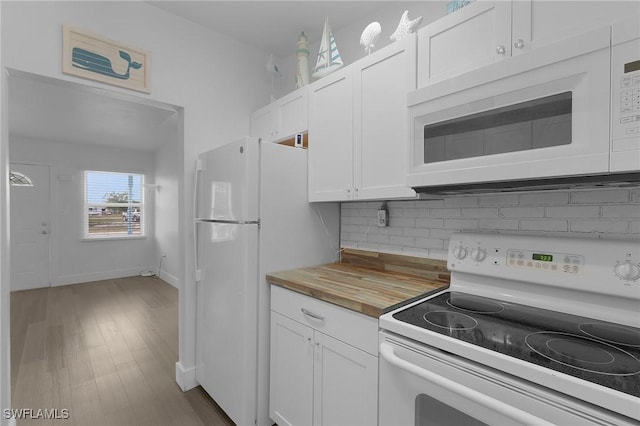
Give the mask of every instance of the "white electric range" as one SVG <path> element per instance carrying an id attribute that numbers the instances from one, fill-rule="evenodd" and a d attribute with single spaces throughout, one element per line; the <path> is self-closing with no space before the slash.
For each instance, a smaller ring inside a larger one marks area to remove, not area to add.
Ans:
<path id="1" fill-rule="evenodd" d="M 459 233 L 451 237 L 448 256 L 451 284 L 449 288 L 386 314 L 380 317 L 380 424 L 495 425 L 529 424 L 534 425 L 640 425 L 640 239 L 602 240 L 595 238 Z"/>

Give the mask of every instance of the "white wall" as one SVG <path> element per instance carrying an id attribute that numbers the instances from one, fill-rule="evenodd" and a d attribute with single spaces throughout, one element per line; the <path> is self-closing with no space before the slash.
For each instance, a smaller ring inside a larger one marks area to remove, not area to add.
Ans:
<path id="1" fill-rule="evenodd" d="M 448 197 L 438 200 L 398 201 L 388 203 L 390 222 L 390 227 L 378 228 L 375 224 L 376 212 L 382 203 L 374 202 L 341 203 L 341 246 L 439 259 L 446 259 L 450 235 L 457 231 L 501 232 L 525 234 L 552 234 L 594 238 L 627 238 L 640 239 L 640 189 L 611 189 L 530 192 L 514 194 L 495 194 Z"/>
<path id="2" fill-rule="evenodd" d="M 15 163 L 45 165 L 50 166 L 51 176 L 51 283 L 55 286 L 112 278 L 136 275 L 149 268 L 149 254 L 154 243 L 154 209 L 152 203 L 145 213 L 145 226 L 147 235 L 145 239 L 93 241 L 84 240 L 83 220 L 84 216 L 84 170 L 97 170 L 140 173 L 145 175 L 145 181 L 154 182 L 154 157 L 147 152 L 87 144 L 77 144 L 27 139 L 11 136 L 9 146 L 10 162 Z M 71 176 L 73 180 L 59 180 L 58 176 Z"/>
<path id="3" fill-rule="evenodd" d="M 9 236 L 8 222 L 9 214 L 9 185 L 7 177 L 9 172 L 8 163 L 8 151 L 7 104 L 6 88 L 7 84 L 7 75 L 3 71 L 0 75 L 0 174 L 0 222 L 0 411 L 11 407 L 10 357 L 10 318 L 9 314 L 10 284 Z M 4 41 L 2 22 L 3 18 L 2 9 L 0 6 L 0 47 Z M 0 419 L 0 425 L 9 424 L 3 415 Z M 4 70 L 2 57 L 0 54 L 0 71 Z"/>
<path id="4" fill-rule="evenodd" d="M 47 2 L 23 2 L 1 1 L 2 11 L 2 66 L 8 68 L 109 89 L 118 92 L 132 93 L 121 89 L 61 74 L 62 24 L 69 24 L 116 41 L 147 50 L 151 56 L 150 95 L 137 95 L 184 108 L 183 132 L 178 136 L 184 138 L 184 156 L 175 160 L 181 176 L 178 201 L 181 238 L 178 250 L 180 305 L 179 311 L 180 335 L 177 380 L 184 389 L 195 385 L 195 288 L 193 272 L 193 235 L 191 231 L 193 166 L 198 153 L 249 133 L 249 114 L 261 105 L 269 95 L 270 81 L 264 70 L 265 53 L 167 13 L 144 2 L 73 1 Z M 4 375 L 1 381 L 9 380 Z"/>
<path id="5" fill-rule="evenodd" d="M 155 224 L 154 229 L 155 243 L 149 259 L 149 269 L 154 273 L 159 274 L 162 279 L 176 287 L 179 285 L 179 278 L 180 264 L 183 260 L 179 244 L 180 238 L 179 232 L 180 224 L 179 214 L 180 210 L 180 190 L 183 150 L 176 143 L 167 143 L 154 153 L 154 166 L 155 184 L 159 185 L 157 189 L 146 191 L 155 213 Z M 173 127 L 178 133 L 178 123 Z M 167 256 L 161 259 L 162 254 Z"/>

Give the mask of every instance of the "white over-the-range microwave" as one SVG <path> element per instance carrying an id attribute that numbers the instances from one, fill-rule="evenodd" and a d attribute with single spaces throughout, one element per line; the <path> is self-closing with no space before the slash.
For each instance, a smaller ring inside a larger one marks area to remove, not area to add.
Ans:
<path id="1" fill-rule="evenodd" d="M 457 188 L 490 187 L 509 189 L 563 182 L 624 182 L 640 180 L 640 48 L 640 28 L 636 19 L 568 38 L 486 67 L 424 87 L 408 95 L 410 137 L 408 185 L 426 193 L 435 188 L 453 189 Z"/>

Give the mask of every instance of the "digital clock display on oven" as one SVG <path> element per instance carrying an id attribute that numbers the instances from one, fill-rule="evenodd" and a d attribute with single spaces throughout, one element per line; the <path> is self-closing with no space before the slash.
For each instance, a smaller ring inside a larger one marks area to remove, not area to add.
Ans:
<path id="1" fill-rule="evenodd" d="M 553 255 L 547 254 L 533 253 L 532 255 L 532 259 L 534 260 L 548 262 L 552 262 L 553 260 Z"/>

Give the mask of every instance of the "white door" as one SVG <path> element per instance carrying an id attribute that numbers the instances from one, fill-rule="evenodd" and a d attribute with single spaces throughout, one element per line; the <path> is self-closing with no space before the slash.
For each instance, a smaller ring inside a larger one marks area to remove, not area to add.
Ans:
<path id="1" fill-rule="evenodd" d="M 378 384 L 378 359 L 372 355 L 322 333 L 316 331 L 314 335 L 315 343 L 314 376 L 313 382 L 314 393 L 313 425 L 324 425 L 365 426 L 378 424 L 377 410 Z"/>
<path id="2" fill-rule="evenodd" d="M 311 425 L 313 421 L 313 376 L 314 358 L 313 329 L 271 310 L 271 352 L 270 361 L 271 365 L 270 384 L 270 417 L 279 425 Z"/>
<path id="3" fill-rule="evenodd" d="M 309 144 L 308 169 L 309 201 L 340 201 L 353 199 L 353 93 L 351 68 L 347 67 L 334 73 L 314 83 L 309 89 L 309 134 L 313 139 L 313 143 Z"/>
<path id="4" fill-rule="evenodd" d="M 258 139 L 248 137 L 243 139 L 218 147 L 202 155 L 203 165 L 203 197 L 199 202 L 198 218 L 213 220 L 240 221 L 255 221 L 259 220 L 258 213 L 259 157 L 259 150 Z"/>
<path id="5" fill-rule="evenodd" d="M 397 197 L 413 197 L 416 193 L 406 185 L 408 157 L 407 132 L 407 93 L 416 89 L 415 55 L 416 49 L 416 37 L 407 37 L 402 40 L 359 61 L 355 71 L 354 95 L 356 116 L 354 120 L 354 178 L 358 199 L 385 199 Z"/>
<path id="6" fill-rule="evenodd" d="M 198 345 L 196 379 L 208 393 L 237 425 L 254 425 L 256 417 L 257 320 L 258 274 L 257 270 L 258 254 L 258 224 L 237 224 L 203 223 L 198 225 L 200 240 L 202 244 L 202 279 L 197 290 L 198 304 L 197 341 Z"/>
<path id="7" fill-rule="evenodd" d="M 48 287 L 50 283 L 50 181 L 50 172 L 48 166 L 43 166 L 16 164 L 11 164 L 10 169 L 14 176 L 27 178 L 33 185 L 12 184 L 10 191 L 10 247 L 11 291 L 24 290 L 33 288 Z"/>

